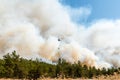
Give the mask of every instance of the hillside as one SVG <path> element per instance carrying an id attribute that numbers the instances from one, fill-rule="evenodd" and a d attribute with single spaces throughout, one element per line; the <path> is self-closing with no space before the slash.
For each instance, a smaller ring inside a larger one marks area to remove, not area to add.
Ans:
<path id="1" fill-rule="evenodd" d="M 55 64 L 51 64 L 44 62 L 43 62 L 38 59 L 34 60 L 30 59 L 31 60 L 25 59 L 23 58 L 18 55 L 17 54 L 15 50 L 14 52 L 11 53 L 13 54 L 9 54 L 9 53 L 3 56 L 3 59 L 0 59 L 0 78 L 4 78 L 21 79 L 41 79 L 39 80 L 44 79 L 91 79 L 104 78 L 102 79 L 107 78 L 117 78 L 120 74 L 120 68 L 114 68 L 114 67 L 106 69 L 107 68 L 97 69 L 93 66 L 94 67 L 83 65 L 79 60 L 78 63 L 74 63 L 74 64 L 69 63 L 62 59 L 59 59 L 56 65 Z"/>

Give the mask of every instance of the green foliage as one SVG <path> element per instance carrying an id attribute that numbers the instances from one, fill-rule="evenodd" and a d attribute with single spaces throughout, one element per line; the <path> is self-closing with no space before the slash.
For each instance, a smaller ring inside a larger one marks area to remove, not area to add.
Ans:
<path id="1" fill-rule="evenodd" d="M 101 69 L 97 69 L 94 67 L 89 67 L 85 65 L 82 65 L 79 60 L 78 63 L 71 64 L 62 59 L 59 59 L 57 64 L 56 65 L 43 62 L 42 63 L 39 59 L 33 60 L 32 59 L 30 60 L 22 58 L 18 55 L 17 54 L 15 50 L 14 52 L 11 53 L 13 54 L 9 54 L 9 53 L 3 56 L 3 59 L 0 59 L 0 78 L 13 78 L 24 79 L 22 78 L 27 79 L 32 79 L 37 80 L 35 79 L 45 76 L 43 77 L 59 78 L 57 77 L 65 78 L 63 77 L 70 78 L 82 78 L 80 77 L 87 78 L 91 78 L 96 77 L 102 75 L 113 75 L 114 73 L 115 72 L 119 74 L 120 74 L 120 68 L 116 68 L 104 69 L 106 68 Z"/>

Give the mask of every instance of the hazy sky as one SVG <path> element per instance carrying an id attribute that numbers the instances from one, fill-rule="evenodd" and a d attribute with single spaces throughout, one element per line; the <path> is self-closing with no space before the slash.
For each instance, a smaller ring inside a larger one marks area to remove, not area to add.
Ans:
<path id="1" fill-rule="evenodd" d="M 120 17 L 120 0 L 62 0 L 62 3 L 66 5 L 70 5 L 70 6 L 75 8 L 82 7 L 87 7 L 91 8 L 91 13 L 88 18 L 87 21 L 88 22 L 90 22 L 97 19 L 97 20 L 100 19 L 104 19 L 102 18 L 109 19 L 119 19 Z"/>

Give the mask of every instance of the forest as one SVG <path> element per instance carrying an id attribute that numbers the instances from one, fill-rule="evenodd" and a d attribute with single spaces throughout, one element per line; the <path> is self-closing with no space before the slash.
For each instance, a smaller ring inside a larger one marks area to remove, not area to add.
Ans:
<path id="1" fill-rule="evenodd" d="M 57 63 L 56 64 L 52 64 L 45 62 L 44 62 L 39 59 L 34 60 L 30 59 L 30 60 L 22 58 L 22 57 L 15 52 L 17 51 L 13 51 L 11 54 L 9 53 L 5 55 L 4 55 L 2 59 L 0 59 L 0 78 L 4 78 L 21 79 L 30 79 L 37 80 L 35 79 L 44 77 L 55 78 L 60 78 L 58 77 L 65 78 L 74 78 L 72 79 L 79 78 L 87 78 L 92 79 L 93 77 L 97 77 L 103 75 L 114 75 L 114 73 L 120 74 L 120 68 L 113 68 L 115 67 L 108 69 L 104 68 L 100 69 L 96 69 L 95 67 L 92 67 L 81 64 L 81 63 L 79 60 L 78 63 L 74 63 L 74 64 L 69 63 L 62 59 L 59 59 Z"/>

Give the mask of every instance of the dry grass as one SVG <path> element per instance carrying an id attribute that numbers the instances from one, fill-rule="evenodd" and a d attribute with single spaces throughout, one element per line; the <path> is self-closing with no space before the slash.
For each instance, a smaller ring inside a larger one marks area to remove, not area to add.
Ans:
<path id="1" fill-rule="evenodd" d="M 63 79 L 59 78 L 55 79 L 57 78 L 51 79 L 52 78 L 47 78 L 37 79 L 40 80 L 120 80 L 120 74 L 116 74 L 109 76 L 110 75 L 106 76 L 100 76 L 96 78 L 90 79 L 79 78 L 75 79 L 68 78 L 66 79 L 67 78 Z"/>
<path id="2" fill-rule="evenodd" d="M 97 78 L 93 78 L 99 80 L 120 80 L 120 74 L 116 74 L 116 72 L 114 75 L 108 76 L 110 75 L 106 76 L 101 76 Z"/>
<path id="3" fill-rule="evenodd" d="M 52 79 L 50 78 L 40 78 L 37 80 L 120 80 L 120 74 L 115 74 L 111 76 L 107 75 L 109 76 L 100 76 L 96 78 L 90 79 L 78 78 L 77 79 L 67 78 L 68 79 L 64 78 L 65 79 L 57 78 Z M 22 80 L 20 79 L 7 79 L 4 78 L 0 79 L 1 80 Z M 27 79 L 21 79 L 24 80 L 29 80 Z"/>

